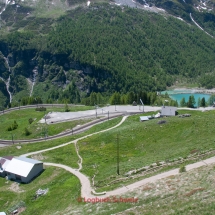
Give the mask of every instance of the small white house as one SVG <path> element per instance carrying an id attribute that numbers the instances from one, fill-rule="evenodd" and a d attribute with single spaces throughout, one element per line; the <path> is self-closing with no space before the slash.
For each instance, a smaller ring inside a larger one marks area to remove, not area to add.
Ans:
<path id="1" fill-rule="evenodd" d="M 161 110 L 161 114 L 159 115 L 164 116 L 175 116 L 176 115 L 177 107 L 169 106 L 162 106 Z"/>
<path id="2" fill-rule="evenodd" d="M 24 157 L 14 157 L 6 167 L 5 170 L 7 174 L 9 180 L 17 180 L 23 183 L 28 183 L 34 178 L 40 174 L 43 170 L 43 163 L 40 161 Z"/>

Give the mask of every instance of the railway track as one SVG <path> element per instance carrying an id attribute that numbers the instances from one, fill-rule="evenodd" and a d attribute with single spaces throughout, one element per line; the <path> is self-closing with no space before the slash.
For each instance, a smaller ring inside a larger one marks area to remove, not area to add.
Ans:
<path id="1" fill-rule="evenodd" d="M 11 112 L 11 111 L 25 109 L 31 108 L 44 107 L 48 107 L 46 108 L 51 107 L 65 107 L 65 104 L 35 104 L 37 105 L 32 105 L 20 106 L 7 109 L 0 111 L 0 115 L 3 114 Z M 78 105 L 68 104 L 69 107 L 80 106 L 85 106 L 83 105 Z"/>

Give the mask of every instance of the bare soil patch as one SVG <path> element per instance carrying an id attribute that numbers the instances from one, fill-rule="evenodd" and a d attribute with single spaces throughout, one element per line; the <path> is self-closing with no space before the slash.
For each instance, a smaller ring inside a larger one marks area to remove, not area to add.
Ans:
<path id="1" fill-rule="evenodd" d="M 20 190 L 19 183 L 15 182 L 14 181 L 8 189 L 16 193 L 20 193 L 25 191 L 21 189 Z"/>

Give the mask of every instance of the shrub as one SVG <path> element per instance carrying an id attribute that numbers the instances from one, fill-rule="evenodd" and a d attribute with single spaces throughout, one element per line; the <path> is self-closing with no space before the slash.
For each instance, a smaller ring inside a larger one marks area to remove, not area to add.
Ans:
<path id="1" fill-rule="evenodd" d="M 32 133 L 26 128 L 25 129 L 25 135 L 28 136 Z"/>
<path id="2" fill-rule="evenodd" d="M 15 120 L 11 127 L 12 129 L 13 130 L 17 129 L 18 125 L 16 122 Z"/>
<path id="3" fill-rule="evenodd" d="M 180 167 L 179 172 L 179 173 L 186 172 L 186 165 L 185 167 L 184 165 Z"/>
<path id="4" fill-rule="evenodd" d="M 7 129 L 7 131 L 12 131 L 12 129 L 10 125 Z"/>
<path id="5" fill-rule="evenodd" d="M 66 105 L 65 103 L 65 112 L 69 112 L 70 110 L 67 103 Z"/>
<path id="6" fill-rule="evenodd" d="M 31 118 L 29 118 L 28 122 L 29 120 L 29 124 L 33 124 L 32 123 L 34 120 Z"/>
<path id="7" fill-rule="evenodd" d="M 8 130 L 6 131 L 11 131 L 17 129 L 18 127 L 18 125 L 16 121 L 14 119 L 14 123 L 6 129 Z"/>

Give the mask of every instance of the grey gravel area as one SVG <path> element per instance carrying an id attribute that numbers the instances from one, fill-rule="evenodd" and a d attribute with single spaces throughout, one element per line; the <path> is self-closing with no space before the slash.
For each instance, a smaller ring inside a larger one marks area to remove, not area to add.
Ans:
<path id="1" fill-rule="evenodd" d="M 160 107 L 143 106 L 134 106 L 128 105 L 120 106 L 110 105 L 112 106 L 101 107 L 103 108 L 99 107 L 97 109 L 84 111 L 72 112 L 49 112 L 46 116 L 46 121 L 44 118 L 39 121 L 42 123 L 48 123 L 48 124 L 78 119 L 91 118 L 102 117 L 106 117 L 121 113 L 127 114 L 132 113 L 139 113 L 151 111 L 156 111 L 160 110 Z"/>

